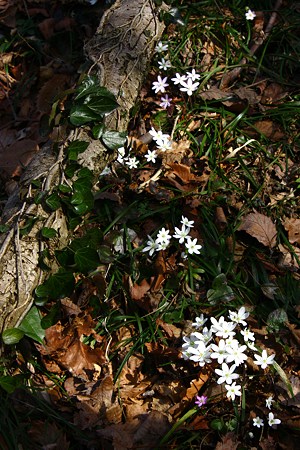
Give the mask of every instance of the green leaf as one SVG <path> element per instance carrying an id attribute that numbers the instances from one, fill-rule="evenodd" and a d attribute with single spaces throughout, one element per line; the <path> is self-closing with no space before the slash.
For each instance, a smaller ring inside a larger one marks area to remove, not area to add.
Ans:
<path id="1" fill-rule="evenodd" d="M 123 146 L 125 142 L 127 137 L 127 133 L 125 132 L 109 131 L 105 131 L 102 136 L 101 139 L 104 145 L 110 149 L 113 150 Z"/>
<path id="2" fill-rule="evenodd" d="M 69 186 L 65 184 L 60 184 L 58 187 L 59 191 L 63 193 L 70 193 L 72 192 L 72 188 Z"/>
<path id="3" fill-rule="evenodd" d="M 55 251 L 55 256 L 59 264 L 63 267 L 69 267 L 74 265 L 74 251 L 70 250 L 70 248 L 63 248 L 65 249 Z"/>
<path id="4" fill-rule="evenodd" d="M 59 209 L 61 205 L 60 199 L 59 195 L 55 192 L 56 193 L 51 194 L 45 201 L 47 205 L 50 209 L 54 211 L 55 210 Z"/>
<path id="5" fill-rule="evenodd" d="M 5 233 L 9 230 L 9 226 L 7 225 L 0 225 L 0 233 Z"/>
<path id="6" fill-rule="evenodd" d="M 209 302 L 213 305 L 218 303 L 219 302 L 228 302 L 235 298 L 234 292 L 233 291 L 231 287 L 227 285 L 227 280 L 225 274 L 219 274 L 214 280 L 212 284 L 212 289 L 209 289 L 207 293 L 207 298 Z"/>
<path id="7" fill-rule="evenodd" d="M 89 144 L 89 142 L 76 140 L 70 143 L 67 150 L 68 158 L 71 161 L 76 161 L 79 153 L 82 153 L 88 148 Z"/>
<path id="8" fill-rule="evenodd" d="M 20 229 L 20 234 L 23 236 L 27 235 L 31 230 L 33 227 L 35 223 L 38 219 L 37 217 L 32 217 L 27 219 L 25 225 L 21 228 Z"/>
<path id="9" fill-rule="evenodd" d="M 92 130 L 93 135 L 94 139 L 100 139 L 103 133 L 105 128 L 104 124 L 97 124 L 99 125 L 94 126 Z"/>
<path id="10" fill-rule="evenodd" d="M 119 106 L 114 97 L 110 96 L 101 96 L 97 95 L 92 97 L 88 101 L 85 101 L 85 105 L 92 111 L 98 115 L 101 116 L 105 114 L 109 113 L 116 109 Z"/>
<path id="11" fill-rule="evenodd" d="M 9 345 L 17 344 L 23 337 L 24 336 L 24 332 L 21 330 L 17 328 L 8 328 L 10 329 L 6 329 L 2 334 L 2 339 L 4 343 L 4 344 Z"/>
<path id="12" fill-rule="evenodd" d="M 107 92 L 111 95 L 113 95 L 105 88 L 100 86 L 98 78 L 95 76 L 91 76 L 87 75 L 83 80 L 81 84 L 78 88 L 77 90 L 78 94 L 75 98 L 75 100 L 81 99 L 80 98 L 88 96 L 88 95 L 100 93 L 101 95 L 105 95 L 106 91 Z"/>
<path id="13" fill-rule="evenodd" d="M 43 340 L 45 336 L 45 334 L 44 330 L 41 325 L 41 316 L 39 311 L 37 307 L 33 306 L 24 318 L 18 328 L 23 331 L 25 335 L 42 344 L 43 344 Z"/>
<path id="14" fill-rule="evenodd" d="M 42 318 L 41 323 L 41 325 L 44 330 L 56 324 L 60 317 L 60 310 L 61 312 L 60 306 L 60 302 L 56 302 L 51 308 L 48 314 Z"/>
<path id="15" fill-rule="evenodd" d="M 0 385 L 4 390 L 10 394 L 14 392 L 16 388 L 17 388 L 21 387 L 24 383 L 25 376 L 22 374 L 18 374 L 14 376 L 0 376 Z"/>
<path id="16" fill-rule="evenodd" d="M 80 126 L 92 121 L 98 121 L 102 118 L 98 114 L 91 110 L 88 106 L 84 105 L 76 105 L 71 109 L 70 116 L 70 122 L 75 126 Z"/>
<path id="17" fill-rule="evenodd" d="M 56 299 L 65 296 L 69 296 L 73 292 L 75 285 L 74 277 L 72 273 L 60 268 L 56 274 L 50 276 L 48 280 L 41 285 L 36 288 L 35 293 L 37 297 L 42 298 L 47 297 L 51 299 Z"/>
<path id="18" fill-rule="evenodd" d="M 89 247 L 85 247 L 85 248 L 78 249 L 75 253 L 75 257 L 74 257 L 77 268 L 80 272 L 87 273 L 92 270 L 96 269 L 96 268 L 99 264 L 100 263 L 98 254 L 96 250 Z"/>
<path id="19" fill-rule="evenodd" d="M 45 227 L 41 229 L 41 233 L 42 237 L 47 238 L 52 238 L 56 237 L 57 233 L 57 231 L 53 228 L 51 228 Z"/>
<path id="20" fill-rule="evenodd" d="M 115 258 L 115 257 L 110 247 L 106 245 L 102 245 L 98 248 L 98 252 L 99 258 L 101 263 L 108 264 L 113 262 Z"/>

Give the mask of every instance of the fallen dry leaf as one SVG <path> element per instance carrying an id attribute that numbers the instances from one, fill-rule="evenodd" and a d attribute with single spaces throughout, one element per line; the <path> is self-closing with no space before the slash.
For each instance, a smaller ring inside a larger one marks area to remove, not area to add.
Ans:
<path id="1" fill-rule="evenodd" d="M 283 224 L 285 229 L 288 233 L 288 236 L 289 240 L 292 244 L 296 243 L 300 245 L 300 219 L 296 218 L 289 218 L 285 220 Z"/>
<path id="2" fill-rule="evenodd" d="M 228 432 L 222 439 L 220 442 L 218 442 L 215 448 L 217 450 L 236 450 L 240 442 L 238 441 L 236 436 L 234 432 Z"/>
<path id="3" fill-rule="evenodd" d="M 242 218 L 242 222 L 238 229 L 240 231 L 244 231 L 251 236 L 255 238 L 261 243 L 266 246 L 272 248 L 276 245 L 276 241 L 277 233 L 275 225 L 269 217 L 264 215 L 260 213 L 255 212 L 247 215 Z"/>

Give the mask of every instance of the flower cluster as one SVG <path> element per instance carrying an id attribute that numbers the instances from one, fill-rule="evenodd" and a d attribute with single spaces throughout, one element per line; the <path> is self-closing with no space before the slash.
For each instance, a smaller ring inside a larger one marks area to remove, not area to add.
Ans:
<path id="1" fill-rule="evenodd" d="M 156 131 L 153 126 L 149 132 L 156 144 L 156 150 L 148 150 L 144 156 L 147 162 L 155 163 L 158 155 L 158 151 L 160 152 L 164 152 L 172 148 L 172 142 L 169 135 L 164 133 L 160 130 Z M 136 157 L 130 155 L 130 146 L 127 150 L 128 154 L 127 155 L 124 147 L 118 148 L 117 162 L 123 165 L 127 165 L 129 169 L 134 169 L 139 167 L 140 161 Z"/>
<path id="2" fill-rule="evenodd" d="M 274 417 L 274 413 L 273 412 L 269 412 L 268 417 L 268 425 L 272 427 L 277 425 L 281 423 L 281 420 L 277 418 Z M 264 426 L 264 421 L 259 416 L 255 416 L 257 417 L 253 418 L 253 425 L 258 428 L 260 428 Z M 272 404 L 274 401 L 272 396 L 269 396 L 266 400 L 266 407 L 271 410 Z"/>
<path id="3" fill-rule="evenodd" d="M 196 73 L 195 69 L 191 69 L 193 70 L 184 74 L 176 73 L 174 78 L 171 78 L 175 86 L 178 85 L 181 92 L 186 92 L 189 97 L 198 89 L 199 83 L 200 75 Z M 162 77 L 159 74 L 156 81 L 153 82 L 152 88 L 155 93 L 160 93 L 164 94 L 166 91 L 166 89 L 169 85 L 168 81 L 168 77 Z M 163 56 L 162 58 L 158 63 L 159 69 L 164 71 L 168 70 L 171 66 L 171 62 Z M 171 104 L 172 99 L 166 93 L 165 97 L 161 97 L 161 101 L 160 106 L 165 109 L 169 107 Z M 155 48 L 156 52 L 160 54 L 168 50 L 168 44 L 161 42 L 159 42 Z"/>
<path id="4" fill-rule="evenodd" d="M 189 221 L 187 217 L 182 216 L 181 223 L 181 228 L 175 227 L 175 234 L 170 235 L 170 231 L 163 228 L 159 231 L 155 240 L 153 240 L 151 236 L 148 236 L 148 240 L 146 246 L 143 250 L 143 252 L 148 252 L 151 257 L 155 251 L 165 250 L 169 245 L 172 238 L 178 239 L 180 244 L 184 243 L 186 250 L 189 254 L 199 254 L 202 247 L 201 245 L 197 243 L 197 239 L 192 239 L 189 235 L 190 231 L 193 226 L 194 221 Z"/>
<path id="5" fill-rule="evenodd" d="M 238 311 L 229 311 L 229 316 L 227 319 L 222 315 L 218 320 L 212 316 L 210 319 L 210 327 L 204 326 L 208 320 L 201 314 L 192 325 L 196 329 L 190 335 L 183 337 L 182 354 L 184 359 L 196 362 L 202 367 L 215 361 L 221 366 L 214 370 L 217 377 L 217 383 L 225 386 L 226 394 L 228 398 L 234 401 L 236 397 L 241 397 L 241 384 L 237 384 L 240 378 L 239 367 L 243 365 L 248 358 L 248 350 L 254 351 L 254 363 L 264 369 L 274 363 L 275 354 L 269 355 L 265 349 L 260 353 L 256 347 L 254 334 L 248 329 L 246 320 L 250 313 L 242 306 Z M 269 424 L 270 426 L 280 423 L 280 419 L 275 419 L 273 413 L 269 412 Z M 262 426 L 263 422 L 258 416 L 253 421 L 254 425 L 258 427 Z M 273 399 L 269 397 L 266 404 L 270 409 Z"/>

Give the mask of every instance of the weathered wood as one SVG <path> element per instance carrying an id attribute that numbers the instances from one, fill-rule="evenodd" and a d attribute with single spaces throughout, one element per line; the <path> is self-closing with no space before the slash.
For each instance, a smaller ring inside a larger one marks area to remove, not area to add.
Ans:
<path id="1" fill-rule="evenodd" d="M 18 325 L 32 305 L 34 289 L 43 281 L 46 275 L 39 267 L 39 258 L 44 244 L 39 237 L 40 230 L 45 226 L 57 229 L 56 249 L 66 245 L 70 238 L 68 232 L 66 218 L 61 209 L 51 214 L 40 205 L 35 205 L 32 201 L 32 180 L 42 180 L 42 191 L 49 194 L 62 179 L 65 165 L 64 151 L 68 143 L 78 138 L 90 142 L 87 150 L 81 154 L 79 162 L 93 171 L 96 177 L 113 157 L 100 142 L 92 139 L 85 127 L 70 133 L 66 142 L 60 144 L 57 152 L 51 142 L 47 143 L 32 161 L 22 177 L 20 185 L 8 200 L 2 216 L 2 223 L 8 224 L 10 228 L 0 241 L 0 331 Z M 97 74 L 101 85 L 105 86 L 116 95 L 120 108 L 107 117 L 106 124 L 109 128 L 121 131 L 126 130 L 128 123 L 130 110 L 134 105 L 151 58 L 154 46 L 161 36 L 164 26 L 158 19 L 158 12 L 154 7 L 152 0 L 117 0 L 103 16 L 95 36 L 85 47 L 87 57 L 93 61 L 93 72 Z M 20 229 L 29 217 L 38 218 L 28 235 L 21 236 Z"/>

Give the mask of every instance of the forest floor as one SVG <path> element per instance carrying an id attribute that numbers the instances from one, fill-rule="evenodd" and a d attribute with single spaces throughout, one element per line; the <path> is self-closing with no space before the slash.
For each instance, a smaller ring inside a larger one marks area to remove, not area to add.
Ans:
<path id="1" fill-rule="evenodd" d="M 82 171 L 76 186 L 61 184 L 58 195 L 61 202 L 70 194 L 74 209 L 68 220 L 73 239 L 65 249 L 54 252 L 60 270 L 35 290 L 35 304 L 19 328 L 4 336 L 6 345 L 0 368 L 1 403 L 0 422 L 0 449 L 71 449 L 296 449 L 300 428 L 300 220 L 299 216 L 300 164 L 300 8 L 297 2 L 280 1 L 226 2 L 207 1 L 173 1 L 172 14 L 165 14 L 166 28 L 131 116 L 128 137 L 91 192 L 89 172 Z M 0 192 L 1 208 L 19 180 L 26 164 L 49 138 L 60 141 L 73 126 L 69 119 L 73 93 L 83 81 L 93 84 L 82 50 L 82 42 L 93 35 L 103 12 L 102 1 L 92 6 L 62 5 L 58 2 L 18 2 L 0 1 L 1 49 L 0 74 Z M 79 148 L 72 148 L 69 171 L 72 175 Z M 55 241 L 55 231 L 46 228 L 41 238 Z M 47 270 L 47 254 L 41 264 Z"/>

